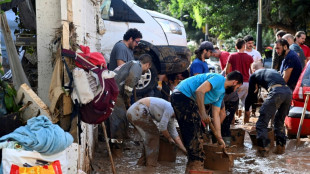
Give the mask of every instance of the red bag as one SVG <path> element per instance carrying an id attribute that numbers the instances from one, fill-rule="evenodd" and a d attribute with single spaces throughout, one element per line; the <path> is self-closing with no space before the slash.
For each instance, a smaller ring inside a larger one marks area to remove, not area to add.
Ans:
<path id="1" fill-rule="evenodd" d="M 90 48 L 87 46 L 80 45 L 80 48 L 83 53 L 77 53 L 86 59 L 91 63 L 96 66 L 107 67 L 106 64 L 105 58 L 104 57 L 101 53 L 97 52 L 90 52 Z M 80 68 L 87 69 L 77 61 L 76 62 L 76 66 Z"/>
<path id="2" fill-rule="evenodd" d="M 75 56 L 75 52 L 68 50 L 62 49 L 62 55 L 68 57 L 75 58 L 76 62 L 85 69 L 93 72 L 97 74 L 101 86 L 104 90 L 97 94 L 92 101 L 84 105 L 80 105 L 78 111 L 82 121 L 89 124 L 100 124 L 108 118 L 112 112 L 119 93 L 118 87 L 114 78 L 103 78 L 103 72 L 108 71 L 106 67 L 96 66 L 91 62 L 91 60 L 96 63 L 102 63 L 104 60 L 100 60 L 94 61 L 96 60 L 90 57 L 85 57 L 85 58 L 80 55 Z M 103 57 L 102 55 L 102 59 L 104 59 Z"/>

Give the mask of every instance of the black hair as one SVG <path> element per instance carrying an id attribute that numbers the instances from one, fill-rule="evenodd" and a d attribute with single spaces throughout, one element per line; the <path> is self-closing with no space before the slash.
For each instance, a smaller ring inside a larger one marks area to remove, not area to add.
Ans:
<path id="1" fill-rule="evenodd" d="M 142 38 L 142 35 L 140 31 L 135 28 L 131 28 L 124 34 L 123 39 L 123 40 L 128 41 L 131 37 L 134 41 L 136 38 Z"/>
<path id="2" fill-rule="evenodd" d="M 152 57 L 148 54 L 143 54 L 139 57 L 139 61 L 143 64 L 150 63 L 148 64 L 152 65 Z"/>
<path id="3" fill-rule="evenodd" d="M 245 36 L 243 39 L 245 42 L 251 41 L 254 41 L 254 38 L 250 35 Z"/>
<path id="4" fill-rule="evenodd" d="M 197 51 L 196 49 L 194 53 L 197 55 L 195 56 L 201 60 L 201 56 L 203 52 L 204 49 L 197 49 Z"/>
<path id="5" fill-rule="evenodd" d="M 279 43 L 280 45 L 284 47 L 286 44 L 287 48 L 289 48 L 289 44 L 287 40 L 283 39 L 278 39 L 275 43 L 275 44 Z"/>
<path id="6" fill-rule="evenodd" d="M 188 70 L 186 70 L 181 73 L 183 78 L 185 79 L 188 78 L 190 74 Z"/>
<path id="7" fill-rule="evenodd" d="M 245 43 L 245 40 L 244 40 L 240 38 L 238 38 L 235 45 L 237 48 L 237 49 L 241 49 Z"/>
<path id="8" fill-rule="evenodd" d="M 306 35 L 304 31 L 298 31 L 297 33 L 296 31 L 295 37 L 299 38 L 299 36 L 300 38 L 302 34 L 305 35 Z"/>
<path id="9" fill-rule="evenodd" d="M 226 75 L 227 80 L 234 80 L 238 81 L 238 84 L 243 84 L 243 78 L 242 74 L 238 71 L 233 71 Z"/>
<path id="10" fill-rule="evenodd" d="M 276 33 L 276 36 L 280 36 L 281 38 L 286 34 L 288 33 L 284 32 L 286 31 L 280 30 Z"/>

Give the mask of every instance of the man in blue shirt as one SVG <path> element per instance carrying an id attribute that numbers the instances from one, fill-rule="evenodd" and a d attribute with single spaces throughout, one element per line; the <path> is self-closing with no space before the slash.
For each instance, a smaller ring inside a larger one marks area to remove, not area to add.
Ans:
<path id="1" fill-rule="evenodd" d="M 197 57 L 192 63 L 190 67 L 190 76 L 192 76 L 203 73 L 208 73 L 209 71 L 207 63 L 204 61 L 207 59 L 213 54 L 211 53 L 216 51 L 215 50 L 212 43 L 208 41 L 203 41 L 205 42 L 202 42 L 199 48 L 200 49 L 195 50 L 195 53 Z"/>
<path id="2" fill-rule="evenodd" d="M 288 40 L 280 39 L 276 41 L 276 48 L 275 48 L 278 55 L 280 56 L 284 55 L 284 59 L 281 66 L 280 71 L 285 81 L 292 91 L 294 91 L 295 86 L 302 71 L 302 66 L 298 56 L 295 52 L 289 49 L 289 43 L 286 41 Z"/>
<path id="3" fill-rule="evenodd" d="M 175 113 L 180 129 L 185 148 L 186 148 L 187 152 L 188 161 L 186 170 L 203 170 L 203 163 L 205 156 L 203 149 L 203 137 L 202 139 L 203 130 L 202 121 L 208 123 L 212 120 L 207 115 L 205 107 L 206 104 L 212 104 L 212 110 L 213 122 L 217 133 L 221 138 L 221 127 L 219 114 L 222 101 L 225 93 L 231 93 L 238 89 L 243 83 L 243 77 L 241 73 L 237 71 L 230 72 L 226 78 L 219 74 L 209 73 L 200 74 L 183 80 L 175 89 L 171 97 L 171 103 L 174 109 Z M 218 143 L 223 146 L 226 146 L 222 138 Z"/>

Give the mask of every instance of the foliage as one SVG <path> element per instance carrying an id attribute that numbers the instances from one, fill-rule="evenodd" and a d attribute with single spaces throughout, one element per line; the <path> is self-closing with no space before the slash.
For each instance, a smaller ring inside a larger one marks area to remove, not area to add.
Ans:
<path id="1" fill-rule="evenodd" d="M 144 8 L 142 1 L 153 8 L 153 10 L 170 15 L 181 20 L 184 24 L 189 38 L 198 41 L 203 34 L 201 31 L 206 22 L 209 26 L 209 35 L 221 39 L 227 39 L 233 36 L 235 37 L 246 28 L 250 29 L 252 32 L 256 31 L 258 0 L 252 0 L 243 1 L 237 0 L 214 0 L 210 1 L 206 0 L 166 0 L 163 2 L 159 0 L 134 0 L 139 1 L 138 5 Z M 308 32 L 310 37 L 310 0 L 263 0 L 263 28 L 266 30 L 263 33 L 263 39 L 271 34 L 275 31 L 281 29 L 293 34 L 300 29 Z M 189 17 L 184 19 L 183 15 L 188 15 Z"/>
<path id="2" fill-rule="evenodd" d="M 15 101 L 15 97 L 17 94 L 17 93 L 13 86 L 12 86 L 8 83 L 0 78 L 0 92 L 4 93 L 4 101 L 6 109 L 8 113 L 8 114 L 16 112 L 20 109 L 20 106 L 17 105 Z M 3 68 L 1 64 L 0 65 L 0 73 L 3 77 L 4 73 Z"/>

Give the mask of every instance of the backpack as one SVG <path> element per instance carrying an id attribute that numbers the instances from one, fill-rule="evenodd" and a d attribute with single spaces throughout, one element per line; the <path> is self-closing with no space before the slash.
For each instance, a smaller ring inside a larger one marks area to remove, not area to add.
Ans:
<path id="1" fill-rule="evenodd" d="M 89 53 L 89 48 L 87 47 L 81 46 L 81 50 L 85 52 L 81 54 L 77 54 L 71 50 L 62 49 L 62 56 L 74 58 L 78 67 L 81 67 L 87 71 L 92 72 L 98 77 L 98 79 L 101 91 L 96 94 L 93 100 L 86 104 L 82 104 L 77 101 L 74 101 L 75 105 L 72 115 L 76 115 L 77 114 L 82 121 L 89 124 L 99 124 L 108 119 L 112 112 L 117 99 L 118 93 L 119 95 L 119 90 L 113 75 L 112 76 L 113 71 L 109 71 L 105 66 L 105 62 L 104 57 L 100 54 Z M 71 72 L 69 72 L 67 72 L 71 74 L 69 88 L 71 83 L 72 84 L 71 80 L 73 80 Z M 65 61 L 64 61 L 67 71 L 68 69 Z"/>

